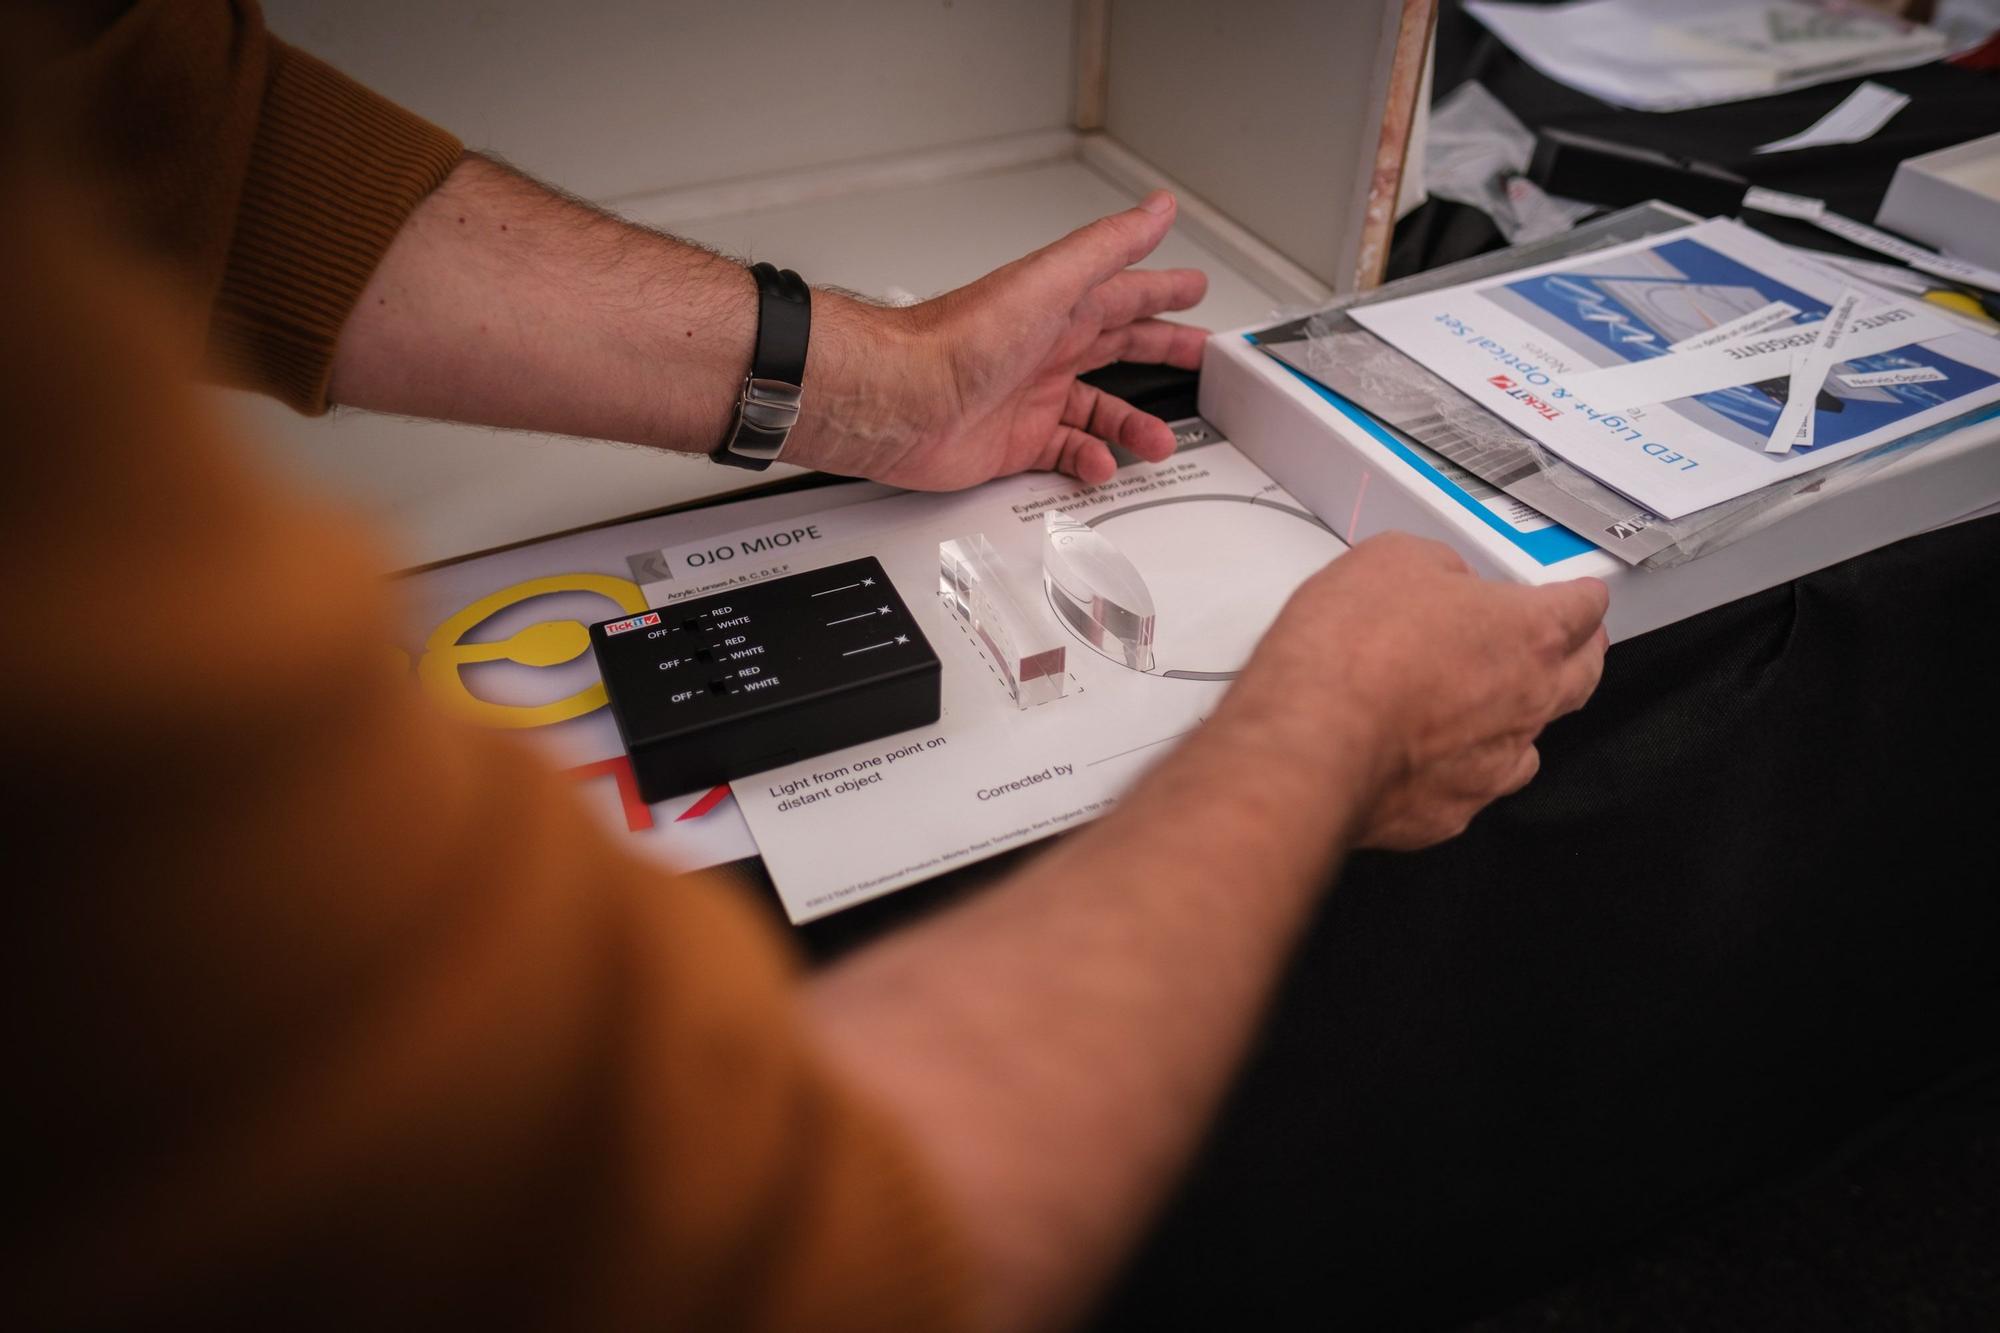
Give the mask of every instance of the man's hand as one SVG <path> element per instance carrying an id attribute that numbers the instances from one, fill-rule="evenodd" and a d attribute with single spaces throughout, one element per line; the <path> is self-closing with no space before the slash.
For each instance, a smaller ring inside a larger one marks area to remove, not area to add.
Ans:
<path id="1" fill-rule="evenodd" d="M 1448 547 L 1402 534 L 1387 534 L 1365 541 L 1302 586 L 1260 648 L 1238 689 L 1240 709 L 1274 713 L 1285 734 L 1308 746 L 1335 732 L 1368 738 L 1374 758 L 1375 796 L 1356 811 L 1355 845 L 1412 850 L 1456 835 L 1488 803 L 1525 785 L 1540 767 L 1535 740 L 1548 721 L 1581 707 L 1599 682 L 1605 649 L 1606 588 L 1593 578 L 1534 588 L 1482 581 Z M 1323 731 L 1299 724 L 1324 719 Z"/>
<path id="2" fill-rule="evenodd" d="M 977 281 L 905 311 L 867 311 L 829 306 L 829 335 L 853 344 L 808 367 L 808 410 L 818 418 L 802 424 L 787 459 L 915 489 L 948 490 L 1027 470 L 1061 471 L 1093 484 L 1108 479 L 1116 466 L 1107 445 L 1117 443 L 1150 462 L 1170 456 L 1175 442 L 1165 422 L 1078 380 L 1077 375 L 1121 359 L 1198 368 L 1206 331 L 1156 318 L 1164 312 L 1189 308 L 1204 296 L 1207 280 L 1198 270 L 1127 271 L 1155 248 L 1174 221 L 1173 197 L 1157 191 L 1137 207 L 1099 220 Z"/>

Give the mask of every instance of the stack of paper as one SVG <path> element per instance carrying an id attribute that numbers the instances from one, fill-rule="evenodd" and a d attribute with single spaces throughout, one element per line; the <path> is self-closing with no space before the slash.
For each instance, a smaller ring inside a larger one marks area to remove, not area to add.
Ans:
<path id="1" fill-rule="evenodd" d="M 1947 55 L 1947 39 L 1937 31 L 1854 6 L 1831 8 L 1795 0 L 1678 0 L 1669 6 L 1648 0 L 1580 0 L 1552 7 L 1471 0 L 1464 7 L 1528 63 L 1551 78 L 1614 105 L 1653 111 L 1677 110 L 1765 96 L 1868 73 L 1927 63 Z"/>

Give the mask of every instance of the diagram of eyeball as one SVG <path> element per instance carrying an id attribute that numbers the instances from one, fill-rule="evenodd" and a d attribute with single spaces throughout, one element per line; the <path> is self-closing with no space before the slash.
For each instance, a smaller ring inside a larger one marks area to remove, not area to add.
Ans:
<path id="1" fill-rule="evenodd" d="M 1274 488 L 1256 495 L 1204 494 L 1142 500 L 1088 516 L 1055 511 L 1045 514 L 1041 546 L 1043 590 L 1057 621 L 1083 646 L 1126 669 L 1163 678 L 1226 681 L 1239 674 L 1257 644 L 1298 584 L 1348 549 L 1327 525 Z"/>

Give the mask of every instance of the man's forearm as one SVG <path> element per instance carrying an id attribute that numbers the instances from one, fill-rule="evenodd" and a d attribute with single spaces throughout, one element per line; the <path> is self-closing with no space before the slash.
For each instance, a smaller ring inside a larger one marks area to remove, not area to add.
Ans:
<path id="1" fill-rule="evenodd" d="M 757 323 L 756 285 L 740 263 L 602 213 L 486 160 L 470 155 L 406 222 L 341 332 L 330 391 L 334 403 L 388 412 L 706 452 L 723 438 L 752 359 Z M 891 313 L 822 291 L 816 294 L 807 379 L 813 387 L 787 457 L 827 464 L 818 438 L 836 411 L 849 439 L 869 432 L 867 376 L 891 361 L 900 332 Z"/>
<path id="2" fill-rule="evenodd" d="M 1228 1081 L 1307 910 L 1351 837 L 1368 775 L 1357 771 L 1360 728 L 1263 705 L 1239 693 L 1104 820 L 1057 846 L 1005 884 L 916 928 L 872 946 L 815 979 L 811 1002 L 840 1066 L 899 1113 L 940 1167 L 984 1262 L 994 1328 L 1028 1328 L 1073 1317 L 1117 1262 L 1189 1153 Z"/>

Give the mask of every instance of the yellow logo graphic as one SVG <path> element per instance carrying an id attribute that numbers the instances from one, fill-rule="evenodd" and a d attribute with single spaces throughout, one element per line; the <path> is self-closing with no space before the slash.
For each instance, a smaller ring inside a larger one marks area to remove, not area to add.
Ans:
<path id="1" fill-rule="evenodd" d="M 464 679 L 463 667 L 486 662 L 509 661 L 531 667 L 552 667 L 574 660 L 589 650 L 588 624 L 577 620 L 548 620 L 529 625 L 505 639 L 493 642 L 464 642 L 464 637 L 493 616 L 521 602 L 553 594 L 580 592 L 604 597 L 629 614 L 646 610 L 645 598 L 636 583 L 617 576 L 589 573 L 566 573 L 531 579 L 486 595 L 449 617 L 430 634 L 416 669 L 425 689 L 451 711 L 490 728 L 524 729 L 551 725 L 590 713 L 606 704 L 605 688 L 599 681 L 556 701 L 530 705 L 498 703 L 475 696 Z"/>

